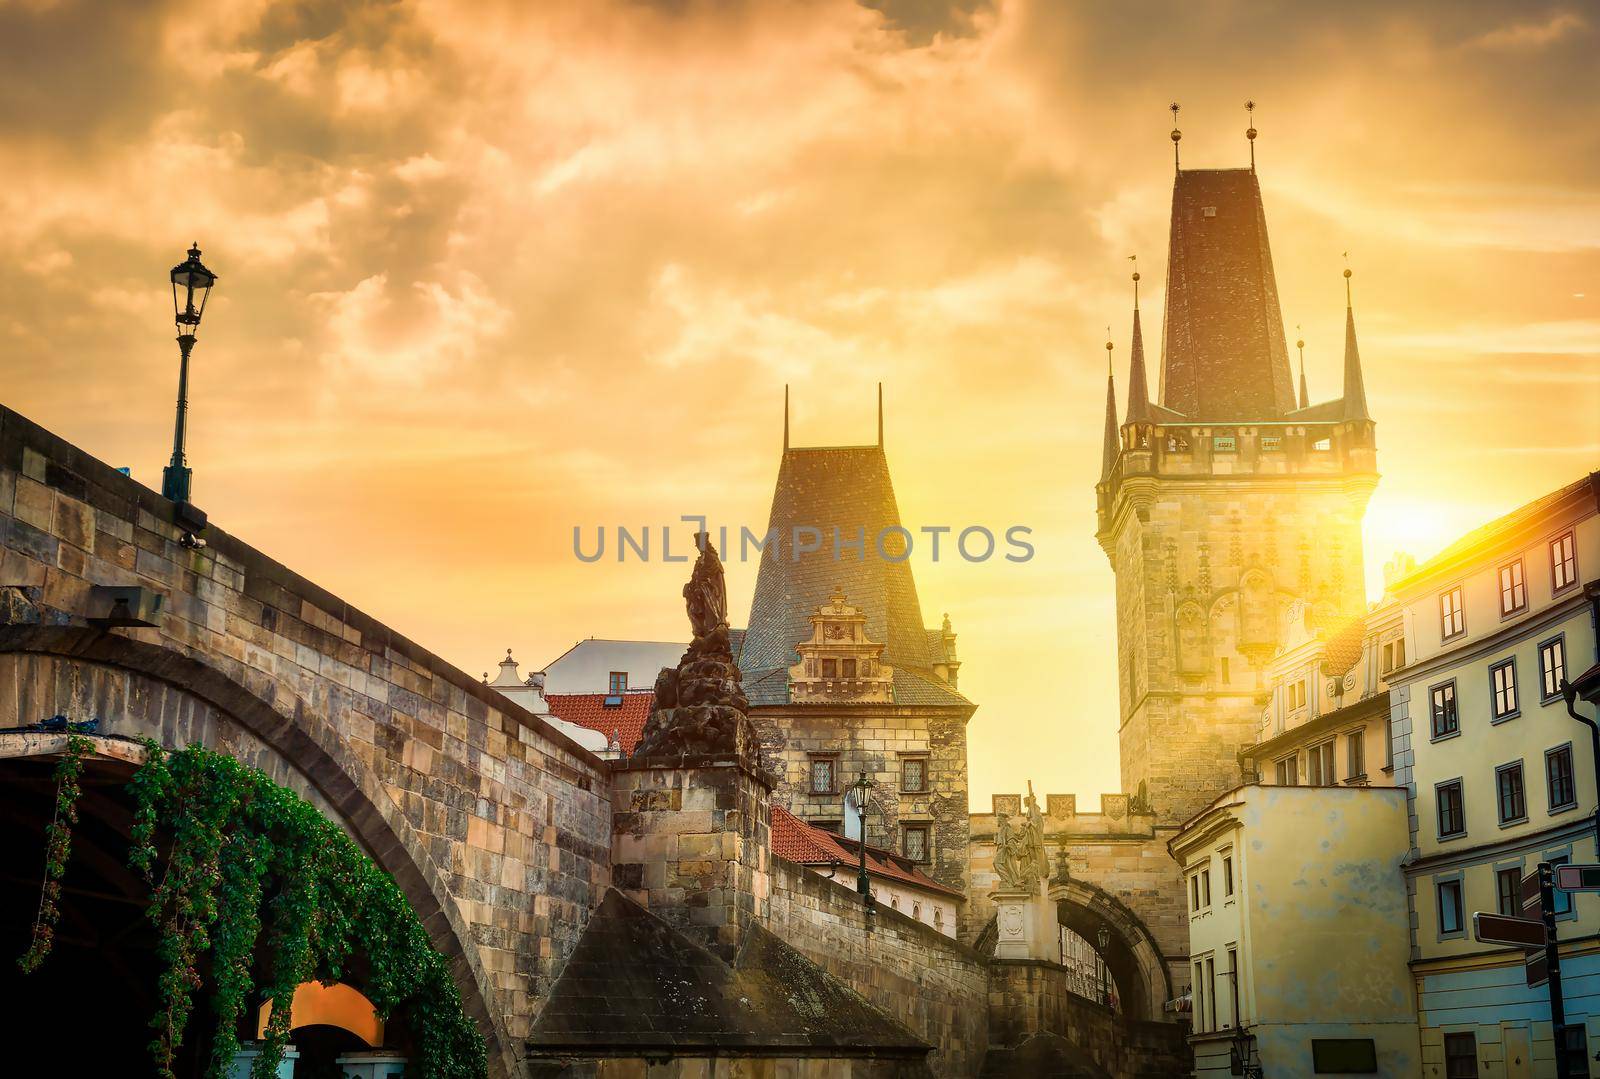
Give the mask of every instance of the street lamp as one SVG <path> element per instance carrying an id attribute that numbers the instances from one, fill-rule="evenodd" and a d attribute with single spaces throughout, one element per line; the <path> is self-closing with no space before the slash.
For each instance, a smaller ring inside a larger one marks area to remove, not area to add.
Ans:
<path id="1" fill-rule="evenodd" d="M 866 868 L 866 809 L 872 784 L 864 768 L 847 793 L 847 797 L 853 800 L 859 823 L 858 835 L 859 859 L 857 890 L 862 896 L 869 911 L 874 907 L 870 882 Z"/>
<path id="2" fill-rule="evenodd" d="M 210 290 L 218 278 L 200 262 L 200 250 L 196 243 L 188 251 L 186 260 L 173 268 L 170 273 L 173 296 L 175 321 L 178 331 L 177 341 L 180 347 L 180 371 L 173 450 L 170 464 L 164 469 L 162 492 L 167 499 L 180 504 L 189 502 L 192 470 L 187 466 L 185 453 L 188 364 Z"/>
<path id="3" fill-rule="evenodd" d="M 1105 956 L 1110 940 L 1110 934 L 1109 929 L 1103 926 L 1098 929 L 1096 937 L 1099 950 L 1099 959 L 1101 971 L 1101 1003 L 1109 1006 L 1108 973 Z"/>
<path id="4" fill-rule="evenodd" d="M 1242 1076 L 1246 1079 L 1262 1079 L 1263 1071 L 1258 1058 L 1252 1060 L 1254 1043 L 1253 1037 L 1244 1027 L 1238 1027 L 1231 1040 L 1230 1069 L 1231 1075 Z"/>

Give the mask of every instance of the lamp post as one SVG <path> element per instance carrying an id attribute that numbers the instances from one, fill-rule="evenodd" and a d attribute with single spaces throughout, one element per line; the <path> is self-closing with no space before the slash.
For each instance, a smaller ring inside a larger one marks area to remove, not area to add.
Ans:
<path id="1" fill-rule="evenodd" d="M 859 863 L 857 885 L 857 890 L 862 896 L 869 911 L 873 908 L 874 902 L 872 898 L 870 881 L 866 868 L 866 807 L 872 784 L 864 768 L 850 788 L 846 796 L 853 798 L 859 821 Z"/>
<path id="2" fill-rule="evenodd" d="M 187 388 L 189 360 L 210 290 L 218 278 L 200 262 L 200 250 L 196 243 L 188 251 L 186 260 L 173 268 L 170 273 L 173 296 L 175 321 L 178 331 L 177 341 L 180 347 L 180 370 L 173 450 L 170 463 L 163 471 L 162 496 L 178 503 L 188 503 L 192 470 L 187 466 L 185 450 L 187 409 Z"/>
<path id="3" fill-rule="evenodd" d="M 1110 931 L 1103 925 L 1097 932 L 1096 936 L 1098 946 L 1101 977 L 1101 1003 L 1109 1006 L 1108 974 L 1105 956 L 1110 940 Z"/>
<path id="4" fill-rule="evenodd" d="M 1252 1060 L 1253 1038 L 1245 1028 L 1241 1027 L 1236 1029 L 1231 1042 L 1231 1071 L 1233 1075 L 1243 1076 L 1247 1079 L 1262 1079 L 1263 1071 L 1258 1059 Z"/>

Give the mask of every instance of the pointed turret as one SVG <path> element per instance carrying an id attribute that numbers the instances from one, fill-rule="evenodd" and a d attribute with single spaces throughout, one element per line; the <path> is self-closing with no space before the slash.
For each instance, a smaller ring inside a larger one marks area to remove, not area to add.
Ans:
<path id="1" fill-rule="evenodd" d="M 1112 476 L 1120 450 L 1120 437 L 1117 419 L 1114 380 L 1111 364 L 1112 343 L 1107 341 L 1108 369 L 1102 471 L 1099 482 L 1106 483 Z"/>
<path id="2" fill-rule="evenodd" d="M 1350 292 L 1351 271 L 1347 268 L 1344 272 L 1347 289 L 1347 312 L 1344 361 L 1343 419 L 1347 421 L 1371 421 L 1365 394 Z"/>
<path id="3" fill-rule="evenodd" d="M 1154 422 L 1149 397 L 1138 298 L 1139 273 L 1135 272 L 1133 278 L 1135 288 L 1128 404 L 1125 424 Z"/>

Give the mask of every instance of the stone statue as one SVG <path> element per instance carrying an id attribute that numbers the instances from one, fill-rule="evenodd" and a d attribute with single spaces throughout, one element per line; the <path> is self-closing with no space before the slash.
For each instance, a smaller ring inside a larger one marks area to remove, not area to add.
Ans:
<path id="1" fill-rule="evenodd" d="M 730 648 L 725 579 L 722 564 L 707 532 L 695 536 L 700 552 L 683 594 L 694 637 L 676 668 L 663 668 L 657 678 L 651 710 L 633 757 L 704 755 L 735 755 L 758 763 L 759 745 L 748 714 L 748 701 L 742 690 L 740 674 Z"/>
<path id="2" fill-rule="evenodd" d="M 1027 796 L 1025 802 L 1027 808 L 1028 820 L 1026 831 L 1028 868 L 1030 881 L 1046 878 L 1049 872 L 1048 856 L 1044 841 L 1044 828 L 1042 814 L 1029 779 Z"/>
<path id="3" fill-rule="evenodd" d="M 1016 860 L 1016 837 L 1011 828 L 1008 815 L 1004 812 L 996 813 L 996 829 L 994 867 L 1000 886 L 1007 889 L 1014 890 L 1027 886 Z"/>
<path id="4" fill-rule="evenodd" d="M 1146 780 L 1141 780 L 1136 792 L 1129 802 L 1128 808 L 1129 814 L 1153 814 L 1154 810 L 1148 792 L 1148 788 Z"/>
<path id="5" fill-rule="evenodd" d="M 1043 837 L 1043 819 L 1030 782 L 1026 801 L 1026 818 L 1020 829 L 1013 829 L 1007 813 L 997 813 L 995 871 L 1001 888 L 1014 891 L 1035 892 L 1039 881 L 1049 874 L 1049 863 Z"/>

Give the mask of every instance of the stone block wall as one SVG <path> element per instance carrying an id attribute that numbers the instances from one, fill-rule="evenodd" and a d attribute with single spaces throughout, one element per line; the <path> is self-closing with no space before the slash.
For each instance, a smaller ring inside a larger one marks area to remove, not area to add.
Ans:
<path id="1" fill-rule="evenodd" d="M 968 822 L 966 724 L 973 709 L 884 705 L 842 706 L 808 705 L 752 708 L 751 714 L 761 734 L 765 762 L 779 774 L 773 798 L 805 820 L 840 822 L 844 791 L 863 769 L 873 784 L 872 808 L 867 820 L 869 844 L 901 851 L 902 824 L 922 823 L 930 825 L 928 874 L 949 888 L 966 891 Z M 823 794 L 812 793 L 809 783 L 809 762 L 813 754 L 831 755 L 837 759 L 837 790 Z M 916 792 L 902 790 L 900 761 L 909 755 L 927 759 L 925 790 Z"/>
<path id="2" fill-rule="evenodd" d="M 936 1048 L 928 1059 L 936 1075 L 951 1077 L 977 1076 L 989 1041 L 987 1000 L 988 966 L 979 954 L 921 923 L 881 906 L 870 928 L 860 900 L 847 879 L 837 883 L 782 858 L 772 858 L 771 931 Z"/>
<path id="3" fill-rule="evenodd" d="M 613 811 L 613 885 L 642 905 L 731 964 L 749 924 L 767 920 L 770 901 L 770 778 L 728 757 L 668 764 L 647 761 L 615 762 L 611 779 Z"/>
<path id="4" fill-rule="evenodd" d="M 1190 1074 L 1191 1058 L 1182 1028 L 1174 1024 L 1130 1021 L 1118 1016 L 1105 1006 L 1075 995 L 1067 989 L 1067 971 L 1060 964 L 1037 960 L 995 960 L 990 965 L 989 990 L 990 1040 L 997 1049 L 1017 1047 L 1035 1035 L 1050 1034 L 1064 1038 L 1089 1056 L 1114 1079 L 1140 1079 L 1147 1076 L 1173 1076 Z"/>
<path id="5" fill-rule="evenodd" d="M 170 688 L 252 733 L 270 769 L 298 769 L 325 805 L 398 879 L 440 948 L 451 956 L 469 1005 L 495 1037 L 490 1059 L 502 1064 L 521 1038 L 609 881 L 611 811 L 603 763 L 560 732 L 402 635 L 213 525 L 205 531 L 205 549 L 183 547 L 171 502 L 8 409 L 0 412 L 0 652 L 73 658 L 53 665 L 50 682 L 22 697 L 17 690 L 52 665 L 10 666 L 0 686 L 0 725 L 37 722 L 55 707 L 78 718 L 97 711 L 108 727 L 180 744 L 192 728 L 158 703 Z M 157 627 L 103 631 L 87 625 L 93 585 L 144 586 L 165 597 Z"/>

